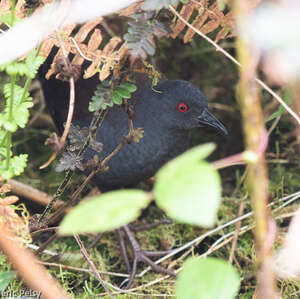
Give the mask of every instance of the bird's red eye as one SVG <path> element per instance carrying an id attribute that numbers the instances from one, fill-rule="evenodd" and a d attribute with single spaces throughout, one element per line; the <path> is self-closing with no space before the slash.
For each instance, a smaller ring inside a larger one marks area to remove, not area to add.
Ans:
<path id="1" fill-rule="evenodd" d="M 178 108 L 177 106 L 179 112 L 186 112 L 188 110 L 188 106 L 183 102 L 182 102 L 178 104 Z"/>

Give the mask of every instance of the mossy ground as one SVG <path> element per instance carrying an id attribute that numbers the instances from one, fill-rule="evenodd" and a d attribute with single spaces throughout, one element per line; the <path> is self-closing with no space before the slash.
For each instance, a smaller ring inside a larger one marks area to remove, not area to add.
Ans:
<path id="1" fill-rule="evenodd" d="M 218 148 L 209 159 L 214 160 L 242 151 L 243 141 L 239 108 L 235 98 L 235 91 L 238 78 L 236 67 L 221 54 L 217 52 L 204 41 L 197 37 L 189 44 L 185 45 L 179 40 L 163 39 L 160 43 L 159 52 L 154 61 L 170 79 L 180 78 L 188 80 L 198 85 L 207 96 L 212 111 L 227 127 L 230 133 L 227 139 L 210 130 L 197 130 L 193 132 L 193 144 L 211 141 L 217 143 Z M 299 168 L 299 157 L 292 145 L 292 139 L 286 136 L 293 130 L 293 125 L 288 115 L 284 114 L 270 137 L 267 158 L 274 161 L 268 163 L 270 182 L 270 200 L 275 201 L 284 196 L 299 190 L 300 173 Z M 29 153 L 29 165 L 25 173 L 18 179 L 52 195 L 65 175 L 56 173 L 53 165 L 41 172 L 37 167 L 49 158 L 50 152 L 43 144 L 46 137 L 51 131 L 47 128 L 28 127 L 14 135 L 16 152 Z M 245 186 L 245 166 L 235 166 L 221 171 L 224 199 L 218 215 L 218 225 L 224 224 L 237 216 L 240 203 L 244 203 L 243 215 L 252 210 Z M 201 228 L 180 224 L 161 225 L 154 229 L 137 233 L 137 237 L 142 247 L 148 250 L 161 250 L 182 246 L 207 231 Z M 249 230 L 239 236 L 235 250 L 233 262 L 241 277 L 241 286 L 239 298 L 252 298 L 255 288 L 255 253 L 252 232 Z M 72 270 L 57 266 L 52 266 L 48 269 L 74 298 L 97 298 L 103 296 L 103 288 L 91 273 L 84 272 L 79 269 Z M 126 273 L 126 268 L 121 256 L 115 232 L 107 232 L 96 246 L 90 250 L 90 255 L 99 271 Z M 133 287 L 139 288 L 124 294 L 116 294 L 117 298 L 165 298 L 174 296 L 175 278 L 170 278 L 148 285 L 162 276 L 150 271 L 142 277 L 135 280 Z M 219 239 L 236 229 L 234 224 L 206 238 L 191 250 L 182 252 L 161 264 L 166 268 L 171 262 L 175 262 L 175 268 L 179 268 L 185 259 L 183 255 L 199 255 L 207 251 L 217 240 L 221 240 L 218 248 L 212 250 L 211 255 L 228 261 L 232 242 L 225 242 L 229 238 Z M 41 257 L 43 261 L 85 269 L 90 268 L 82 256 L 74 239 L 69 237 L 58 239 L 46 249 L 59 254 L 57 258 L 44 253 Z M 283 298 L 298 298 L 300 284 L 293 281 L 278 281 L 278 288 Z M 136 222 L 136 225 L 158 221 L 166 216 L 156 206 L 151 205 Z M 285 212 L 295 210 L 296 204 L 291 204 L 275 213 L 280 234 L 286 232 L 290 218 L 280 218 Z M 106 281 L 118 285 L 125 279 L 112 275 L 102 275 Z M 4 255 L 0 255 L 0 272 L 12 269 Z M 17 290 L 26 287 L 19 279 L 14 279 L 7 289 Z M 25 200 L 28 208 L 32 213 L 40 212 L 41 208 Z M 262 92 L 264 107 L 270 102 L 270 96 Z M 81 179 L 79 175 L 73 181 L 70 190 L 74 189 Z M 49 236 L 45 234 L 33 243 L 39 245 Z M 92 236 L 81 236 L 86 245 L 93 240 Z M 250 217 L 242 222 L 242 226 L 254 224 Z M 232 44 L 227 42 L 221 45 L 231 51 Z M 276 248 L 281 244 L 280 237 L 276 242 Z M 139 265 L 139 273 L 145 266 Z"/>

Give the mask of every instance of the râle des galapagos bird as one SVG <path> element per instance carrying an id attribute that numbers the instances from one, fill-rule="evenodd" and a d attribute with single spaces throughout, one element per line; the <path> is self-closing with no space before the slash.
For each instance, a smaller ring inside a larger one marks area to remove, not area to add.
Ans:
<path id="1" fill-rule="evenodd" d="M 109 171 L 96 175 L 93 181 L 104 191 L 131 186 L 154 175 L 158 169 L 168 161 L 182 153 L 189 147 L 191 129 L 202 126 L 211 126 L 227 135 L 227 131 L 223 124 L 219 121 L 209 112 L 205 95 L 194 85 L 184 80 L 166 80 L 153 87 L 149 84 L 140 85 L 129 101 L 134 111 L 134 118 L 133 122 L 134 128 L 143 128 L 144 132 L 143 136 L 138 143 L 132 143 L 123 147 L 107 164 Z M 101 153 L 88 148 L 84 157 L 85 161 L 92 159 L 94 155 L 98 155 L 100 160 L 104 158 L 114 150 L 120 142 L 122 137 L 128 134 L 129 130 L 128 114 L 122 109 L 116 105 L 110 109 L 97 133 L 96 139 L 104 145 Z M 66 119 L 68 103 L 68 84 L 54 79 L 46 80 L 42 78 L 45 100 L 56 123 L 60 129 Z M 90 87 L 85 80 L 80 79 L 76 89 L 76 104 L 80 107 L 75 114 L 73 124 L 82 128 L 89 127 L 91 117 L 87 111 L 88 98 L 87 93 L 91 96 L 92 92 L 85 89 L 95 89 L 95 81 L 90 82 Z"/>
<path id="2" fill-rule="evenodd" d="M 187 81 L 177 80 L 167 80 L 153 88 L 149 86 L 141 87 L 133 96 L 129 101 L 133 108 L 135 115 L 133 122 L 135 128 L 143 128 L 144 132 L 143 136 L 138 143 L 132 143 L 122 148 L 108 163 L 109 169 L 107 172 L 97 175 L 95 179 L 100 188 L 109 189 L 114 189 L 133 185 L 154 175 L 159 168 L 169 160 L 177 156 L 189 148 L 189 133 L 191 129 L 204 125 L 212 126 L 226 134 L 227 132 L 224 126 L 208 111 L 207 102 L 201 91 L 195 86 Z M 97 139 L 103 143 L 103 150 L 100 156 L 101 159 L 105 157 L 115 149 L 120 142 L 121 138 L 127 134 L 129 129 L 128 115 L 118 107 L 114 107 L 109 111 L 104 120 L 102 125 L 97 134 Z M 97 153 L 88 149 L 85 159 L 90 159 Z"/>

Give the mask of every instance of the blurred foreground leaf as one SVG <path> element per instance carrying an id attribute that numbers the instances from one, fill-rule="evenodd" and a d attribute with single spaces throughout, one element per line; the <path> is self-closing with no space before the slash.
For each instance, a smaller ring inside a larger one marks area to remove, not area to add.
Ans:
<path id="1" fill-rule="evenodd" d="M 157 172 L 157 182 L 154 188 L 155 196 L 157 205 L 167 213 L 171 217 L 177 221 L 185 223 L 207 227 L 214 225 L 221 199 L 221 185 L 218 172 L 210 166 L 208 162 L 202 160 L 210 154 L 215 148 L 214 144 L 209 143 L 194 148 L 181 155 L 168 163 Z"/>
<path id="2" fill-rule="evenodd" d="M 115 229 L 123 225 L 125 225 L 134 220 L 140 215 L 142 209 L 148 206 L 151 199 L 150 195 L 148 193 L 138 190 L 119 190 L 105 193 L 83 202 L 73 209 L 66 215 L 61 224 L 59 230 L 60 234 L 65 235 L 76 233 L 90 233 L 111 230 Z"/>
<path id="3" fill-rule="evenodd" d="M 184 263 L 183 270 L 179 273 L 176 285 L 176 299 L 231 299 L 235 298 L 239 290 L 240 280 L 239 276 L 235 268 L 230 264 L 220 259 L 207 257 L 200 259 L 190 258 Z"/>

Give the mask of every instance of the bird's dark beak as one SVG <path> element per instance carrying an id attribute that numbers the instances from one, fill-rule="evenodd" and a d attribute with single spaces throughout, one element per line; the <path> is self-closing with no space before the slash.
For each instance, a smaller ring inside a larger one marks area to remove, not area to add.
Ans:
<path id="1" fill-rule="evenodd" d="M 223 134 L 228 135 L 228 132 L 224 125 L 209 112 L 207 108 L 206 107 L 198 118 L 199 124 L 206 125 L 213 127 L 221 131 Z"/>

